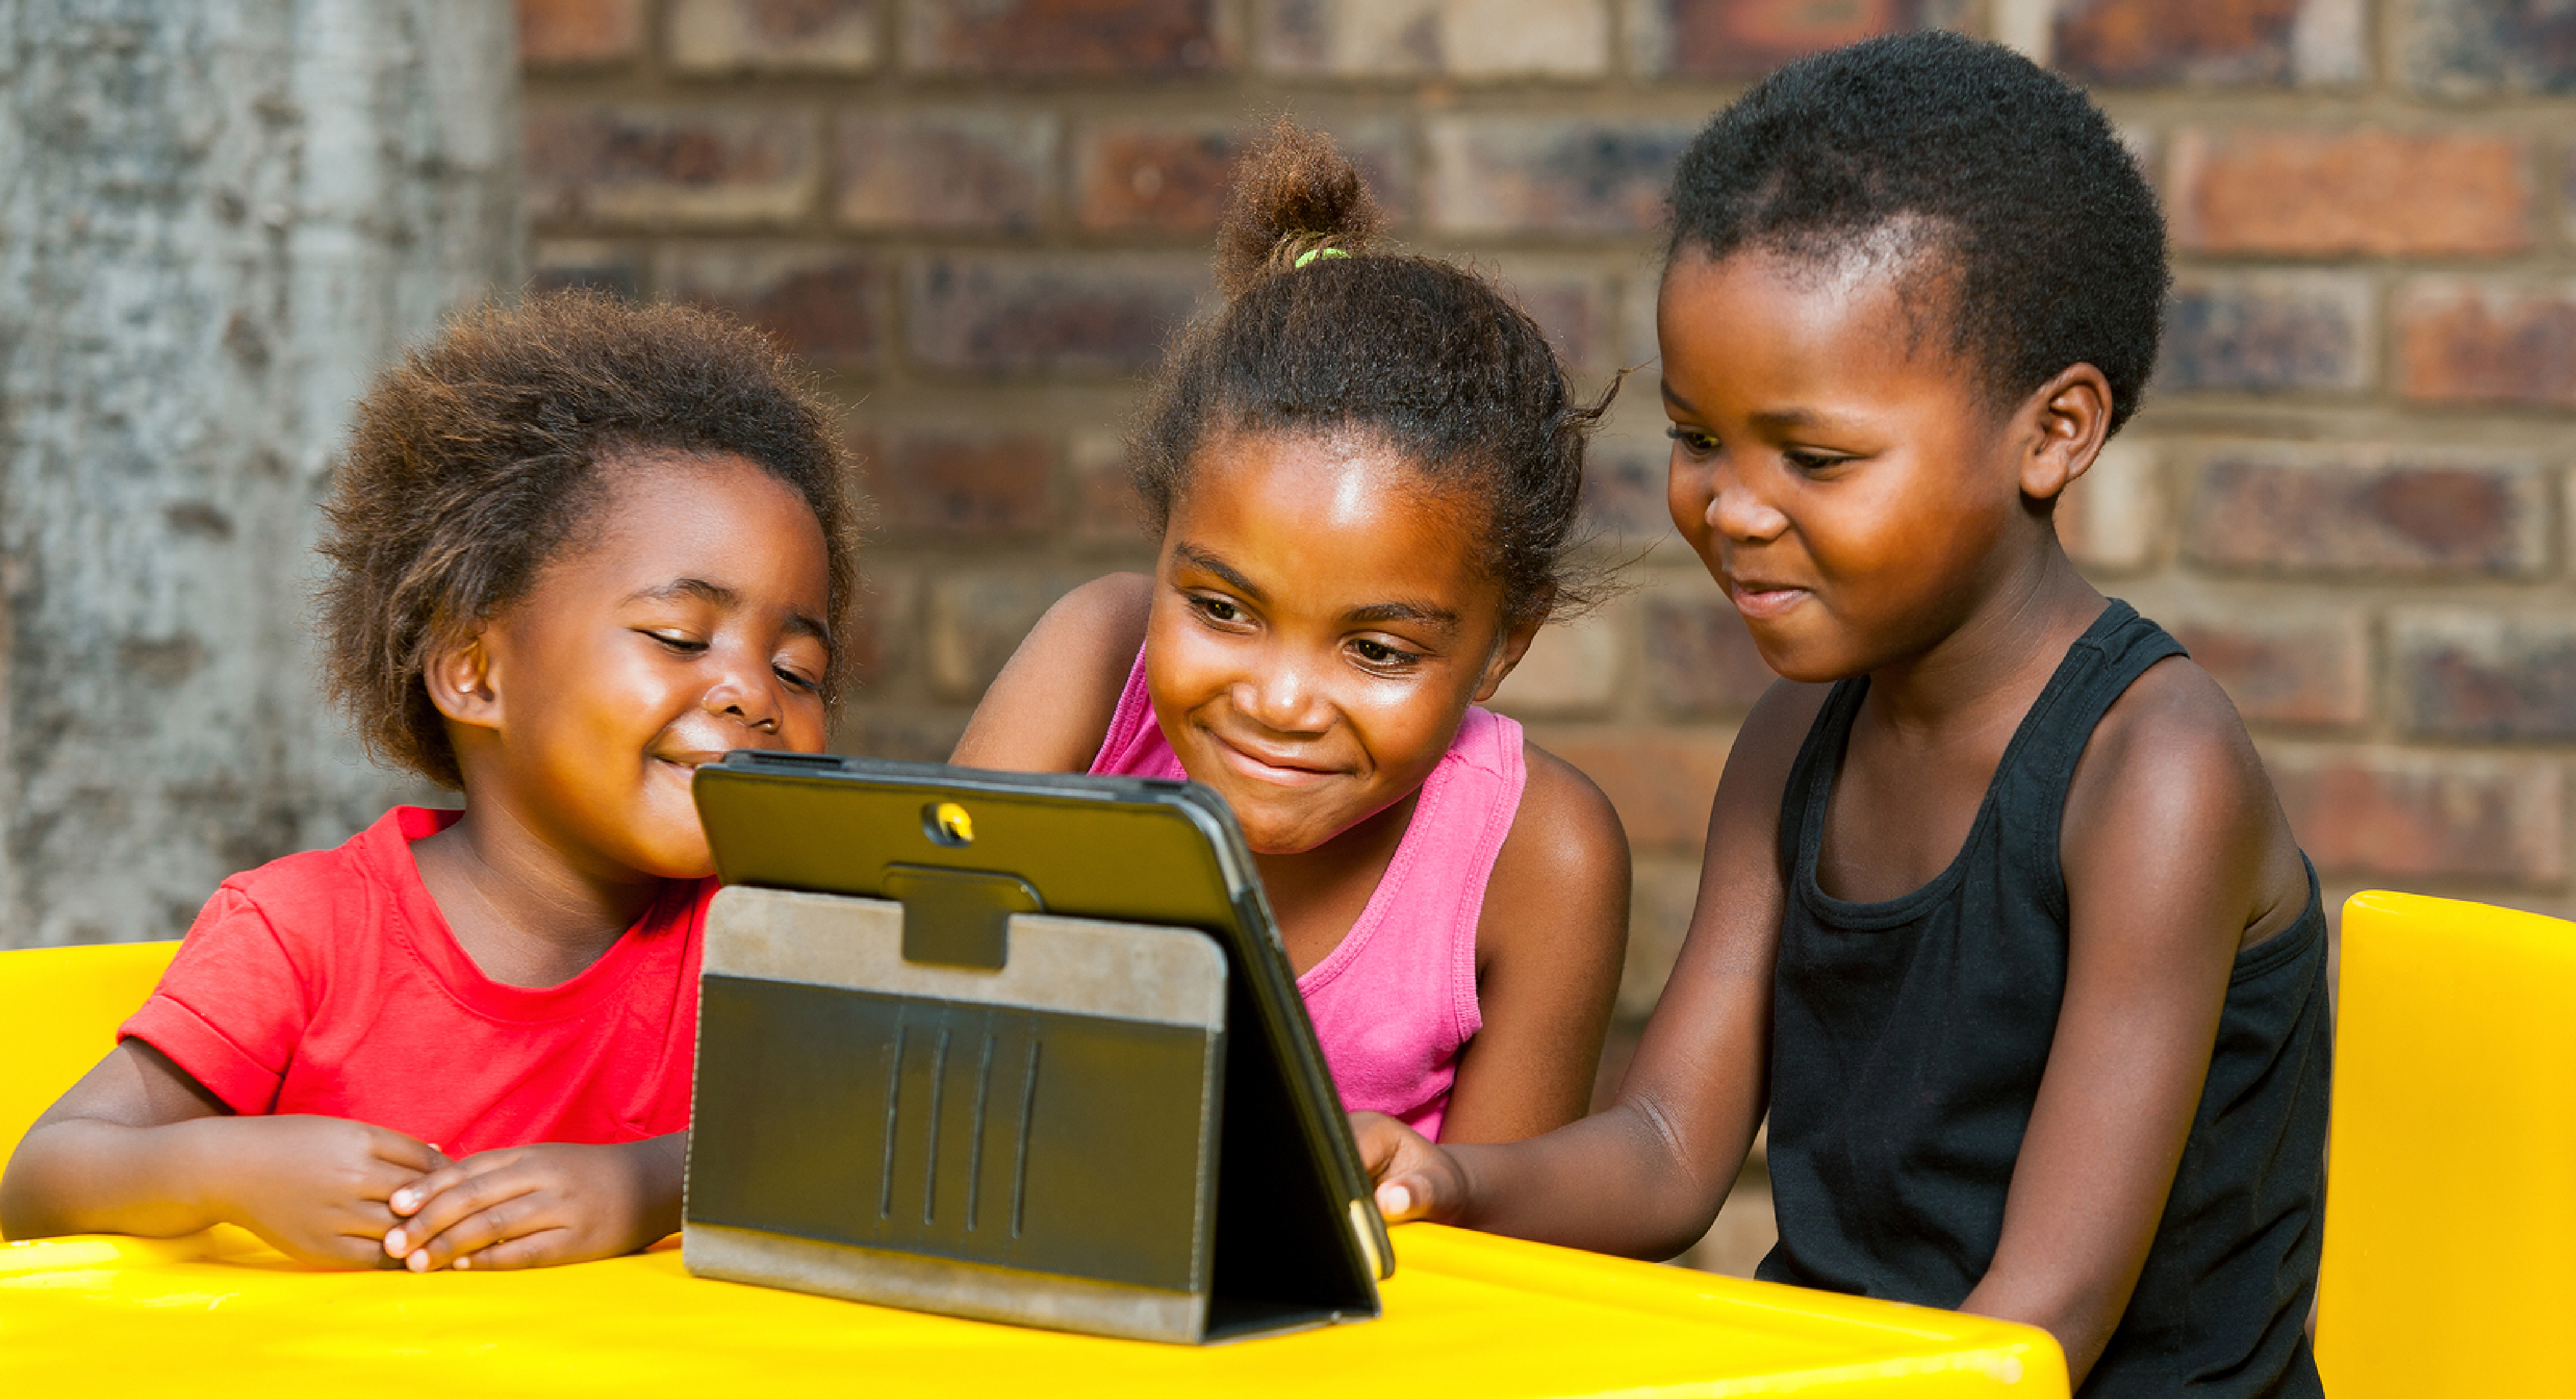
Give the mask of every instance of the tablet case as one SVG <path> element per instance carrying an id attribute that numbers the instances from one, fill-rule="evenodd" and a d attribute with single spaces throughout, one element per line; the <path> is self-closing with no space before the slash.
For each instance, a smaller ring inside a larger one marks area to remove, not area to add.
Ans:
<path id="1" fill-rule="evenodd" d="M 684 1209 L 684 1254 L 692 1272 L 970 1316 L 1155 1340 L 1215 1341 L 1379 1314 L 1375 1280 L 1393 1265 L 1355 1149 L 1231 815 L 1207 789 L 1140 779 L 1017 775 L 810 755 L 738 753 L 700 772 L 696 792 L 723 879 L 706 927 L 695 1110 Z"/>

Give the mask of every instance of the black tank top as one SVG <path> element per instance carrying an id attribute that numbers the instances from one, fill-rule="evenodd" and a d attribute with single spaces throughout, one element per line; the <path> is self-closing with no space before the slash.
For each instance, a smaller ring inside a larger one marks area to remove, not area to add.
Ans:
<path id="1" fill-rule="evenodd" d="M 1930 884 L 1894 900 L 1854 904 L 1824 894 L 1815 875 L 1828 805 L 1867 678 L 1837 683 L 1803 744 L 1785 790 L 1779 840 L 1786 890 L 1773 1004 L 1769 1161 L 1781 1240 L 1758 1270 L 1763 1279 L 1954 1308 L 1987 1271 L 1999 1238 L 2007 1189 L 2050 1049 L 2066 982 L 2069 914 L 2059 854 L 2060 817 L 2074 767 L 2102 713 L 2150 664 L 2185 652 L 2166 632 L 2115 599 L 2070 650 L 2008 745 L 1960 853 Z M 2082 1391 L 2086 1395 L 2321 1394 L 2304 1327 L 2317 1279 L 2331 1042 L 2322 901 L 2311 865 L 2308 906 L 2294 926 L 2237 955 L 2206 1083 L 2151 1251 L 2126 1313 Z"/>

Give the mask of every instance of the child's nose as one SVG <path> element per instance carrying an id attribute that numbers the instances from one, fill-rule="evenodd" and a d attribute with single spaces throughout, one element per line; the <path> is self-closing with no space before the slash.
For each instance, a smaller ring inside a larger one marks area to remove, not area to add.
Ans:
<path id="1" fill-rule="evenodd" d="M 1722 477 L 1706 508 L 1706 519 L 1710 527 L 1724 537 L 1741 540 L 1762 541 L 1775 537 L 1785 529 L 1788 518 L 1749 484 Z"/>
<path id="2" fill-rule="evenodd" d="M 1236 703 L 1239 709 L 1265 727 L 1278 732 L 1303 732 L 1319 727 L 1313 719 L 1320 693 L 1302 664 L 1284 663 L 1265 667 L 1261 674 L 1250 676 L 1236 687 Z"/>

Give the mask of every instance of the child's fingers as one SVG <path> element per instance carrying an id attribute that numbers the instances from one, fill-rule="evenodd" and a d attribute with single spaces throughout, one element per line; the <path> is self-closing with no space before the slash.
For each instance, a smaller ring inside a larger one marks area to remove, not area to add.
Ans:
<path id="1" fill-rule="evenodd" d="M 417 1272 L 434 1271 L 520 1239 L 556 1232 L 560 1228 L 535 1207 L 537 1197 L 524 1195 L 498 1203 L 454 1222 L 435 1235 L 401 1239 L 411 1246 L 403 1255 L 406 1266 Z M 388 1237 L 388 1253 L 398 1236 L 412 1232 L 408 1228 Z"/>
<path id="2" fill-rule="evenodd" d="M 1438 1204 L 1435 1187 L 1427 1176 L 1417 1173 L 1407 1173 L 1380 1181 L 1375 1191 L 1375 1200 L 1382 1216 L 1389 1224 L 1431 1218 Z"/>
<path id="3" fill-rule="evenodd" d="M 570 1261 L 571 1231 L 561 1227 L 545 1227 L 488 1246 L 477 1251 L 455 1257 L 449 1266 L 458 1270 L 489 1271 L 511 1270 Z"/>
<path id="4" fill-rule="evenodd" d="M 405 1215 L 415 1214 L 429 1201 L 474 1179 L 515 1165 L 521 1159 L 517 1152 L 485 1152 L 452 1163 L 442 1159 L 435 1168 L 389 1193 L 387 1201 L 396 1214 Z"/>
<path id="5" fill-rule="evenodd" d="M 409 1216 L 384 1236 L 384 1250 L 392 1256 L 407 1257 L 429 1249 L 431 1266 L 443 1265 L 447 1258 L 474 1251 L 508 1236 L 502 1227 L 522 1208 L 522 1202 L 541 1185 L 534 1173 L 510 1166 L 477 1172 L 424 1198 L 412 1194 L 422 1187 L 404 1187 L 390 1204 L 396 1213 Z M 475 1227 L 454 1241 L 445 1236 L 472 1223 Z"/>
<path id="6" fill-rule="evenodd" d="M 1376 1112 L 1358 1111 L 1348 1114 L 1364 1169 L 1373 1180 L 1388 1169 L 1403 1146 L 1408 1131 L 1393 1118 Z"/>
<path id="7" fill-rule="evenodd" d="M 361 1123 L 367 1128 L 369 1152 L 376 1160 L 415 1176 L 437 1171 L 449 1165 L 449 1159 L 434 1147 L 402 1133 Z"/>

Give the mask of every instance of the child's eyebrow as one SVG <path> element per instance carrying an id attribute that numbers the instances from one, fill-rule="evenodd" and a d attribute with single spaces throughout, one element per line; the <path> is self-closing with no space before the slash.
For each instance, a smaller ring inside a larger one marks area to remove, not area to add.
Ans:
<path id="1" fill-rule="evenodd" d="M 1455 632 L 1459 625 L 1458 614 L 1452 610 L 1424 604 L 1401 602 L 1385 602 L 1355 609 L 1346 615 L 1346 620 L 1354 623 L 1409 622 L 1429 626 L 1444 632 Z"/>
<path id="2" fill-rule="evenodd" d="M 1215 574 L 1232 587 L 1254 601 L 1267 601 L 1260 589 L 1241 573 L 1215 556 L 1194 546 L 1184 543 L 1175 546 L 1175 557 L 1193 566 Z"/>
<path id="3" fill-rule="evenodd" d="M 627 601 L 653 601 L 686 598 L 700 600 L 718 606 L 732 606 L 739 603 L 740 595 L 734 590 L 712 581 L 693 577 L 684 577 L 659 586 L 643 589 L 629 595 Z M 802 611 L 791 611 L 782 625 L 791 634 L 809 636 L 829 646 L 833 643 L 829 628 L 820 620 Z"/>

